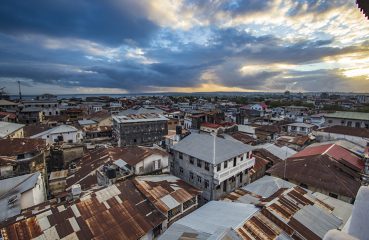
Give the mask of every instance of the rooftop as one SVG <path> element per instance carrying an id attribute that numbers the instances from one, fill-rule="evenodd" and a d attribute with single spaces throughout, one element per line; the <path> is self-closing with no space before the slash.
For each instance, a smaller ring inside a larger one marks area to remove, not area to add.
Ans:
<path id="1" fill-rule="evenodd" d="M 336 125 L 334 126 L 328 127 L 319 129 L 318 131 L 323 132 L 339 134 L 353 136 L 367 138 L 369 138 L 369 129 L 363 128 L 357 128 L 344 126 Z"/>
<path id="2" fill-rule="evenodd" d="M 15 138 L 11 139 L 0 139 L 0 156 L 15 156 L 21 154 L 39 151 L 46 149 L 46 145 L 45 140 L 41 139 L 36 139 L 18 138 Z"/>
<path id="3" fill-rule="evenodd" d="M 197 196 L 201 191 L 193 187 L 182 180 L 174 176 L 165 174 L 166 175 L 157 175 L 136 177 L 134 181 L 136 186 L 162 213 L 166 213 L 171 209 Z"/>
<path id="4" fill-rule="evenodd" d="M 196 234 L 194 239 L 211 239 L 207 237 L 213 236 L 216 240 L 226 229 L 235 229 L 239 227 L 255 213 L 259 210 L 254 205 L 230 202 L 218 201 L 211 201 L 200 208 L 179 220 L 174 224 L 159 238 L 160 240 L 181 239 L 182 234 L 189 231 Z M 195 237 L 197 236 L 204 236 L 202 238 Z"/>
<path id="5" fill-rule="evenodd" d="M 215 165 L 239 155 L 251 151 L 253 148 L 250 146 L 242 143 L 217 137 L 207 134 L 201 134 L 193 133 L 188 136 L 172 147 L 175 150 L 184 153 Z"/>
<path id="6" fill-rule="evenodd" d="M 72 132 L 76 132 L 79 130 L 73 126 L 67 125 L 61 125 L 56 127 L 55 127 L 45 131 L 32 136 L 30 137 L 33 138 L 39 138 L 45 135 L 49 135 L 65 133 Z"/>
<path id="7" fill-rule="evenodd" d="M 26 125 L 21 124 L 6 122 L 0 121 L 0 138 L 4 138 L 16 131 L 24 127 Z"/>
<path id="8" fill-rule="evenodd" d="M 325 117 L 337 118 L 348 119 L 361 120 L 368 121 L 369 119 L 369 113 L 359 112 L 348 112 L 336 111 L 338 112 L 327 114 L 325 114 Z"/>
<path id="9" fill-rule="evenodd" d="M 126 123 L 141 122 L 160 121 L 167 121 L 168 119 L 162 115 L 155 113 L 147 113 L 143 114 L 139 114 L 135 115 L 134 114 L 118 116 L 113 116 L 113 118 L 116 122 L 121 123 Z"/>
<path id="10" fill-rule="evenodd" d="M 14 106 L 19 104 L 17 103 L 15 103 L 4 99 L 0 99 L 0 106 Z"/>
<path id="11" fill-rule="evenodd" d="M 156 208 L 139 193 L 132 182 L 128 180 L 92 193 L 76 201 L 59 205 L 50 204 L 25 211 L 19 216 L 6 223 L 0 231 L 5 239 L 23 240 L 35 238 L 44 239 L 119 239 L 135 240 L 139 239 L 163 222 L 166 218 Z"/>
<path id="12" fill-rule="evenodd" d="M 297 233 L 305 239 L 321 239 L 329 230 L 342 228 L 347 220 L 352 210 L 352 205 L 330 197 L 322 194 L 317 197 L 311 192 L 279 178 L 264 176 L 264 177 L 228 195 L 224 200 L 248 204 L 254 204 L 260 207 L 260 211 L 256 213 L 240 227 L 237 231 L 241 236 L 256 236 L 262 239 L 290 239 L 295 237 Z"/>

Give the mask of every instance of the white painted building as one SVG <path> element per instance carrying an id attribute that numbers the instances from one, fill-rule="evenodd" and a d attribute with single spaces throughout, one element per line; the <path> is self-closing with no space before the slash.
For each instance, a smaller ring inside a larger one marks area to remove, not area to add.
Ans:
<path id="1" fill-rule="evenodd" d="M 296 123 L 292 123 L 287 125 L 287 132 L 291 134 L 301 134 L 306 135 L 310 134 L 313 130 L 314 125 L 305 123 L 301 123 L 297 122 Z"/>
<path id="2" fill-rule="evenodd" d="M 81 142 L 83 138 L 82 131 L 81 131 L 74 127 L 69 125 L 61 125 L 56 127 L 40 133 L 30 137 L 33 138 L 40 138 L 46 140 L 47 145 L 48 144 L 52 144 L 58 142 L 76 143 L 80 143 Z"/>

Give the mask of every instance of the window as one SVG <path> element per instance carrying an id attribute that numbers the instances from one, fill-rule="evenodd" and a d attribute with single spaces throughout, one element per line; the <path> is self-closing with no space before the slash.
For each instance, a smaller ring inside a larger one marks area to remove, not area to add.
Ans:
<path id="1" fill-rule="evenodd" d="M 233 160 L 233 167 L 235 167 L 237 163 L 237 159 L 236 156 Z"/>
<path id="2" fill-rule="evenodd" d="M 197 166 L 201 168 L 202 167 L 202 163 L 200 159 L 197 159 Z"/>
<path id="3" fill-rule="evenodd" d="M 184 171 L 182 166 L 181 168 L 180 166 L 179 170 L 181 174 L 183 174 L 183 170 Z"/>
<path id="4" fill-rule="evenodd" d="M 205 162 L 205 168 L 208 172 L 209 170 L 209 163 Z"/>
<path id="5" fill-rule="evenodd" d="M 338 197 L 338 195 L 333 193 L 329 193 L 329 196 L 337 199 Z"/>
<path id="6" fill-rule="evenodd" d="M 360 122 L 356 122 L 355 125 L 356 128 L 360 128 L 361 127 L 361 123 Z"/>
<path id="7" fill-rule="evenodd" d="M 202 180 L 201 176 L 197 176 L 197 180 L 199 184 L 200 182 L 201 184 Z"/>
<path id="8" fill-rule="evenodd" d="M 241 155 L 240 160 L 243 161 L 244 159 L 243 155 Z"/>
<path id="9" fill-rule="evenodd" d="M 225 161 L 224 164 L 224 169 L 228 167 L 228 161 Z"/>
<path id="10" fill-rule="evenodd" d="M 218 164 L 217 167 L 217 171 L 218 173 L 221 169 L 221 164 Z"/>
<path id="11" fill-rule="evenodd" d="M 179 159 L 183 159 L 183 153 L 179 152 Z"/>
<path id="12" fill-rule="evenodd" d="M 194 179 L 194 175 L 193 172 L 190 172 L 189 176 L 190 174 L 190 180 L 193 180 Z"/>
<path id="13" fill-rule="evenodd" d="M 204 182 L 205 189 L 208 189 L 209 187 L 209 182 L 210 181 L 206 180 Z"/>
<path id="14" fill-rule="evenodd" d="M 192 164 L 193 166 L 194 162 L 194 158 L 190 156 L 190 164 Z"/>
<path id="15" fill-rule="evenodd" d="M 348 121 L 347 124 L 348 127 L 352 127 L 352 122 L 350 121 Z"/>

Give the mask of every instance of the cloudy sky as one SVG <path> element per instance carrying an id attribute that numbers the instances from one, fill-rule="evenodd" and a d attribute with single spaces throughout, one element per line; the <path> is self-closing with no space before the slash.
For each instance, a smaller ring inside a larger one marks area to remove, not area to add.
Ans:
<path id="1" fill-rule="evenodd" d="M 360 13 L 353 0 L 234 0 L 99 0 L 2 0 L 0 6 L 0 84 L 11 94 L 17 94 L 17 81 L 21 82 L 24 94 L 53 93 L 57 94 L 84 93 L 192 92 L 221 91 L 344 91 L 369 92 L 369 21 Z"/>

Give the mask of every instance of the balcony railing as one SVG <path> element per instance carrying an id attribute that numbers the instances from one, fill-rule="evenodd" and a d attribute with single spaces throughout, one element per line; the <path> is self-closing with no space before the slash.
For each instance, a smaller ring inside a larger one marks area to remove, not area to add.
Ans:
<path id="1" fill-rule="evenodd" d="M 255 158 L 252 158 L 246 161 L 239 164 L 234 167 L 221 170 L 221 171 L 214 174 L 214 183 L 218 185 L 219 184 L 225 180 L 231 177 L 236 175 L 241 172 L 254 166 L 255 162 Z"/>

